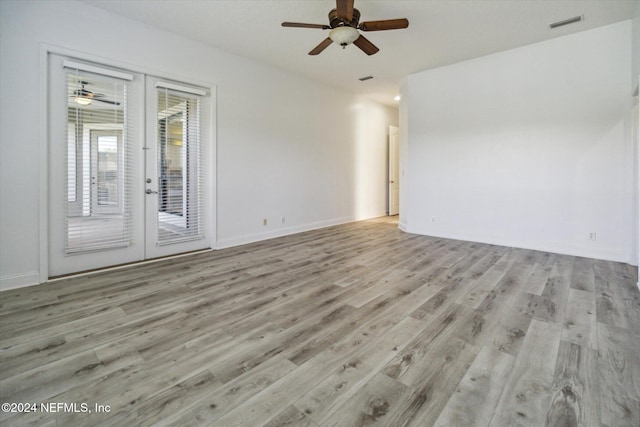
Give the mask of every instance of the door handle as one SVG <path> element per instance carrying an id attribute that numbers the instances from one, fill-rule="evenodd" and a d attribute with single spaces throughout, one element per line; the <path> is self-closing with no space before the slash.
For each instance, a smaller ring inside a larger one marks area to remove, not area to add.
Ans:
<path id="1" fill-rule="evenodd" d="M 155 191 L 154 191 L 150 189 L 146 189 L 145 193 L 148 194 L 156 194 L 159 192 Z"/>

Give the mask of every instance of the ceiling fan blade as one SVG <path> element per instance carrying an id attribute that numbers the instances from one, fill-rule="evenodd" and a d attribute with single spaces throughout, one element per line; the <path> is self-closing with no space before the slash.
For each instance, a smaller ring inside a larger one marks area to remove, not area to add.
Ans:
<path id="1" fill-rule="evenodd" d="M 372 55 L 378 52 L 379 50 L 380 49 L 373 44 L 367 39 L 364 36 L 360 35 L 360 37 L 353 42 L 353 44 L 360 48 L 362 51 L 368 55 Z"/>
<path id="2" fill-rule="evenodd" d="M 120 105 L 120 102 L 108 100 L 101 99 L 95 98 L 93 98 L 93 101 L 96 101 L 105 103 L 113 105 Z"/>
<path id="3" fill-rule="evenodd" d="M 337 0 L 336 3 L 337 16 L 344 19 L 348 22 L 352 21 L 353 17 L 354 4 L 354 0 Z"/>
<path id="4" fill-rule="evenodd" d="M 403 29 L 409 27 L 409 21 L 404 18 L 400 19 L 395 19 L 363 22 L 359 25 L 358 29 L 365 31 L 377 31 L 386 30 Z"/>
<path id="5" fill-rule="evenodd" d="M 329 38 L 324 39 L 319 45 L 309 52 L 309 55 L 317 55 L 327 48 L 333 41 Z"/>
<path id="6" fill-rule="evenodd" d="M 319 24 L 295 23 L 297 22 L 283 22 L 282 25 L 284 27 L 304 28 L 325 29 L 330 29 L 331 27 L 327 25 Z"/>

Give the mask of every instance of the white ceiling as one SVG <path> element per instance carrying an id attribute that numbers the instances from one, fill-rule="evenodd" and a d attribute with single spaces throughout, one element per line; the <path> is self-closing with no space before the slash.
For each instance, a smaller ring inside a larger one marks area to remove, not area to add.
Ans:
<path id="1" fill-rule="evenodd" d="M 361 11 L 361 22 L 405 17 L 410 21 L 409 29 L 366 33 L 366 37 L 381 49 L 379 53 L 369 57 L 353 45 L 343 49 L 334 44 L 316 57 L 306 54 L 329 34 L 326 30 L 280 27 L 283 21 L 328 24 L 327 13 L 336 6 L 333 0 L 83 0 L 87 3 L 123 16 L 289 71 L 346 91 L 364 94 L 387 105 L 397 105 L 393 99 L 403 78 L 412 73 L 605 25 L 632 18 L 638 0 L 355 0 L 355 7 Z M 550 23 L 577 16 L 584 15 L 584 21 L 552 30 L 548 27 Z M 375 78 L 362 83 L 357 79 L 371 74 Z"/>

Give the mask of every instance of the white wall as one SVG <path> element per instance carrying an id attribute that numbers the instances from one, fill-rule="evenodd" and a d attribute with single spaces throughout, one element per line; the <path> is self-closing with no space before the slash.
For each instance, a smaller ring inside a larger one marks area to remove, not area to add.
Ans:
<path id="1" fill-rule="evenodd" d="M 2 0 L 0 7 L 0 290 L 37 283 L 41 272 L 39 220 L 40 198 L 40 146 L 46 135 L 39 111 L 46 98 L 42 88 L 43 66 L 39 61 L 42 43 L 105 58 L 106 63 L 129 64 L 133 68 L 177 78 L 214 83 L 217 88 L 217 246 L 222 247 L 332 224 L 383 215 L 386 210 L 386 166 L 388 124 L 397 125 L 397 111 L 199 43 L 72 1 L 20 1 Z M 92 22 L 87 31 L 77 30 L 77 22 Z M 264 217 L 269 219 L 269 226 L 261 225 Z"/>
<path id="2" fill-rule="evenodd" d="M 408 153 L 407 228 L 410 232 L 636 263 L 633 258 L 633 145 L 631 136 L 631 21 L 620 23 L 412 75 L 408 79 Z M 587 240 L 590 232 L 596 232 L 596 241 Z"/>

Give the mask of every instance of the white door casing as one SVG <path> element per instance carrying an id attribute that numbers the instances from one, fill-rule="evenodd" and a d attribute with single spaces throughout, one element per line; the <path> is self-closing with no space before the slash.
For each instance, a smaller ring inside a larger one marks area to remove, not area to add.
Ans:
<path id="1" fill-rule="evenodd" d="M 389 174 L 388 193 L 389 201 L 388 203 L 389 207 L 389 215 L 399 215 L 399 128 L 394 126 L 389 126 Z"/>

